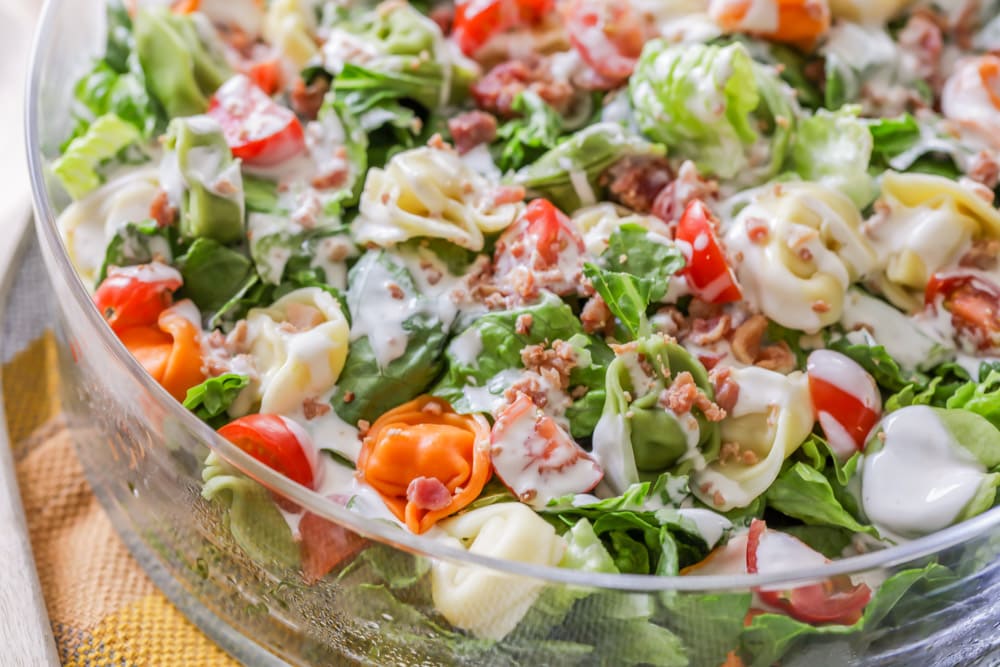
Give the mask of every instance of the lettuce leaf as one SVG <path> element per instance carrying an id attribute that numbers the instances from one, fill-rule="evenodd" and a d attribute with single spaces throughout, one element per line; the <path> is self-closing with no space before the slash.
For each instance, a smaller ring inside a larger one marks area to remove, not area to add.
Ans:
<path id="1" fill-rule="evenodd" d="M 617 228 L 610 236 L 608 247 L 602 255 L 602 259 L 609 270 L 633 275 L 649 284 L 649 299 L 655 302 L 663 298 L 667 292 L 670 278 L 683 268 L 686 262 L 681 250 L 675 244 L 651 236 L 647 229 L 638 224 L 626 223 Z"/>
<path id="2" fill-rule="evenodd" d="M 176 266 L 180 270 L 184 283 L 179 296 L 190 298 L 202 312 L 214 312 L 227 303 L 240 289 L 253 272 L 252 262 L 244 253 L 224 246 L 208 238 L 198 238 L 191 245 L 185 254 L 176 260 Z"/>
<path id="3" fill-rule="evenodd" d="M 69 195 L 74 199 L 79 199 L 98 187 L 104 180 L 97 170 L 101 164 L 113 158 L 122 151 L 140 140 L 142 135 L 134 125 L 123 120 L 113 113 L 106 113 L 92 122 L 84 134 L 73 139 L 67 146 L 62 156 L 52 163 L 51 170 Z"/>
<path id="4" fill-rule="evenodd" d="M 868 172 L 873 146 L 873 137 L 865 123 L 858 118 L 860 107 L 845 107 L 833 113 L 823 109 L 799 122 L 791 155 L 793 168 L 803 179 L 821 183 L 849 197 L 860 210 L 866 207 L 878 196 L 878 187 Z"/>
<path id="5" fill-rule="evenodd" d="M 584 264 L 583 274 L 607 305 L 611 311 L 634 340 L 651 332 L 646 312 L 650 303 L 653 286 L 651 282 L 628 273 L 604 270 L 588 262 Z"/>
<path id="6" fill-rule="evenodd" d="M 826 526 L 843 528 L 855 533 L 864 533 L 879 538 L 878 532 L 873 526 L 862 524 L 844 508 L 835 495 L 829 479 L 821 472 L 802 462 L 796 462 L 781 473 L 765 494 L 765 499 L 769 508 L 813 526 Z"/>
<path id="7" fill-rule="evenodd" d="M 564 124 L 560 115 L 531 89 L 524 89 L 514 100 L 511 108 L 521 116 L 509 120 L 498 127 L 496 139 L 491 147 L 494 158 L 502 171 L 518 169 L 529 163 L 533 162 L 548 150 L 554 148 L 564 132 Z"/>
<path id="8" fill-rule="evenodd" d="M 116 229 L 105 250 L 105 256 L 96 282 L 97 286 L 104 280 L 110 267 L 122 267 L 148 263 L 156 259 L 169 264 L 184 251 L 175 226 L 160 227 L 153 219 L 140 222 L 130 222 Z"/>
<path id="9" fill-rule="evenodd" d="M 200 384 L 189 389 L 183 403 L 184 407 L 193 412 L 197 416 L 215 429 L 219 428 L 229 421 L 225 412 L 241 392 L 249 383 L 249 377 L 232 373 L 228 373 L 207 379 Z"/>

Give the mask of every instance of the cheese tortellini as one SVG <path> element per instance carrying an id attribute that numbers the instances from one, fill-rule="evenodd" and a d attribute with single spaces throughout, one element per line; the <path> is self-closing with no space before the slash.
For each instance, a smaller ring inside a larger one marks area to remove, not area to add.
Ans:
<path id="1" fill-rule="evenodd" d="M 922 307 L 926 285 L 933 274 L 953 264 L 974 238 L 1000 238 L 1000 214 L 991 203 L 991 193 L 984 188 L 986 198 L 972 186 L 940 176 L 924 174 L 886 172 L 882 179 L 882 197 L 876 208 L 877 214 L 866 223 L 865 232 L 883 260 L 881 270 L 874 279 L 875 284 L 892 303 L 903 310 L 913 311 Z"/>
<path id="2" fill-rule="evenodd" d="M 861 23 L 883 24 L 900 13 L 904 8 L 913 3 L 913 0 L 829 0 L 830 9 L 833 17 Z"/>
<path id="3" fill-rule="evenodd" d="M 305 399 L 319 396 L 334 386 L 345 363 L 349 342 L 349 326 L 337 300 L 322 288 L 308 287 L 293 291 L 278 300 L 267 309 L 252 309 L 247 317 L 249 347 L 259 379 L 244 391 L 250 391 L 252 400 L 260 399 L 260 412 L 267 414 L 292 414 L 300 407 Z"/>
<path id="4" fill-rule="evenodd" d="M 638 224 L 653 233 L 662 235 L 666 240 L 672 237 L 670 229 L 664 222 L 655 216 L 639 214 L 611 203 L 600 203 L 576 211 L 572 217 L 577 229 L 581 232 L 587 253 L 598 258 L 607 248 L 611 235 L 624 224 Z"/>
<path id="5" fill-rule="evenodd" d="M 263 21 L 262 30 L 264 38 L 276 47 L 279 53 L 298 69 L 304 67 L 319 51 L 312 35 L 314 20 L 311 15 L 312 11 L 311 3 L 306 0 L 271 0 Z"/>
<path id="6" fill-rule="evenodd" d="M 372 168 L 368 173 L 360 203 L 361 214 L 353 224 L 357 243 L 388 246 L 417 237 L 441 238 L 473 251 L 481 251 L 484 246 L 484 233 L 499 232 L 511 224 L 523 208 L 521 201 L 500 203 L 496 201 L 498 186 L 470 169 L 453 150 L 443 148 L 422 147 L 400 153 L 392 158 L 385 169 Z"/>
<path id="7" fill-rule="evenodd" d="M 811 333 L 836 322 L 842 312 L 844 295 L 849 285 L 868 273 L 876 266 L 875 252 L 860 231 L 861 218 L 851 199 L 822 185 L 807 183 L 779 184 L 766 190 L 741 212 L 726 234 L 726 243 L 735 260 L 734 264 L 746 299 L 765 315 L 783 326 Z"/>
<path id="8" fill-rule="evenodd" d="M 745 507 L 767 490 L 777 477 L 786 458 L 796 451 L 812 431 L 814 420 L 807 376 L 800 372 L 785 375 L 757 367 L 732 370 L 731 378 L 741 388 L 737 402 L 729 416 L 721 422 L 722 442 L 738 444 L 740 451 L 727 453 L 725 445 L 719 458 L 703 469 L 692 473 L 691 489 L 697 497 L 717 511 L 728 511 L 734 508 Z"/>
<path id="9" fill-rule="evenodd" d="M 438 561 L 432 565 L 431 577 L 433 602 L 438 611 L 453 625 L 473 633 L 476 637 L 500 640 L 515 628 L 542 591 L 543 582 L 495 572 L 475 566 Z M 537 565 L 558 566 L 567 547 L 565 540 L 556 534 L 552 526 L 527 506 L 520 503 L 502 503 L 475 510 L 439 523 L 448 541 L 472 553 Z"/>
<path id="10" fill-rule="evenodd" d="M 93 285 L 100 270 L 108 242 L 117 230 L 127 223 L 147 219 L 149 214 L 150 205 L 160 190 L 157 168 L 153 167 L 125 173 L 67 207 L 60 216 L 57 223 L 73 264 L 87 286 Z"/>

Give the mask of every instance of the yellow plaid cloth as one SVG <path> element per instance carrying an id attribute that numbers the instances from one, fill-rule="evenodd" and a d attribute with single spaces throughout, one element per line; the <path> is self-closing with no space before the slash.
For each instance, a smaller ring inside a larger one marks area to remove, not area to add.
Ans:
<path id="1" fill-rule="evenodd" d="M 59 415 L 54 339 L 48 332 L 2 367 L 3 397 L 19 483 L 40 581 L 62 664 L 82 667 L 209 666 L 238 665 L 194 626 L 161 594 L 128 553 L 90 490 L 68 434 Z"/>

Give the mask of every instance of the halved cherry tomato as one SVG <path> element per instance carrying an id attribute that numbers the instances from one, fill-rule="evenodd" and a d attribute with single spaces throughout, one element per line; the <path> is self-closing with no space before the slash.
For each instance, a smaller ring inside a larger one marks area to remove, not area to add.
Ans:
<path id="1" fill-rule="evenodd" d="M 819 583 L 781 591 L 758 589 L 757 593 L 765 603 L 782 609 L 797 620 L 815 624 L 836 624 L 849 625 L 857 622 L 873 593 L 866 584 L 853 584 L 849 576 L 839 575 Z M 807 553 L 808 557 L 818 559 L 823 557 L 803 543 L 787 534 L 767 530 L 765 522 L 755 518 L 751 523 L 747 543 L 747 573 L 756 573 L 760 571 L 760 556 L 759 551 L 764 540 L 780 537 L 790 548 Z"/>
<path id="2" fill-rule="evenodd" d="M 841 459 L 847 459 L 857 451 L 863 451 L 869 433 L 878 422 L 881 414 L 882 404 L 876 381 L 857 363 L 845 355 L 829 350 L 818 350 L 811 353 L 807 361 L 807 372 L 813 407 L 828 442 Z"/>
<path id="3" fill-rule="evenodd" d="M 456 4 L 452 36 L 462 52 L 469 56 L 473 55 L 494 36 L 514 27 L 535 24 L 542 20 L 554 8 L 554 0 L 460 0 Z"/>
<path id="4" fill-rule="evenodd" d="M 237 74 L 220 87 L 211 98 L 207 114 L 218 121 L 234 156 L 240 158 L 247 164 L 258 166 L 268 166 L 287 160 L 305 149 L 305 143 L 303 129 L 298 119 L 292 111 L 276 103 L 246 75 Z"/>
<path id="5" fill-rule="evenodd" d="M 308 438 L 304 431 L 282 416 L 270 414 L 252 414 L 237 419 L 219 429 L 219 434 L 258 460 L 292 480 L 313 489 L 314 479 L 313 465 L 306 451 L 306 447 L 312 448 L 311 442 L 302 443 L 302 440 Z"/>
<path id="6" fill-rule="evenodd" d="M 703 301 L 714 304 L 720 304 L 738 301 L 743 298 L 735 277 L 718 242 L 715 231 L 717 223 L 706 205 L 701 201 L 696 199 L 689 203 L 678 224 L 675 236 L 676 240 L 684 243 L 692 249 L 685 267 L 682 271 L 693 294 Z"/>
<path id="7" fill-rule="evenodd" d="M 564 431 L 552 417 L 540 412 L 530 397 L 522 393 L 499 414 L 491 433 L 491 457 L 495 473 L 510 490 L 524 502 L 542 507 L 551 499 L 569 494 L 589 492 L 600 482 L 604 474 L 601 466 Z"/>
<path id="8" fill-rule="evenodd" d="M 940 298 L 944 308 L 951 313 L 953 323 L 956 329 L 973 334 L 982 349 L 996 348 L 998 334 L 1000 334 L 1000 287 L 979 275 L 971 273 L 934 274 L 928 284 L 925 293 L 925 304 L 936 309 Z"/>
<path id="9" fill-rule="evenodd" d="M 113 330 L 117 332 L 129 327 L 155 324 L 160 313 L 172 304 L 172 295 L 182 284 L 181 274 L 175 268 L 156 262 L 149 264 L 109 269 L 107 276 L 97 289 L 94 296 L 95 303 L 102 314 Z"/>
<path id="10" fill-rule="evenodd" d="M 571 0 L 563 5 L 562 12 L 566 22 L 569 40 L 586 64 L 611 83 L 620 82 L 630 76 L 633 71 L 646 40 L 645 22 L 627 0 Z"/>
<path id="11" fill-rule="evenodd" d="M 535 287 L 548 289 L 560 295 L 569 294 L 576 290 L 585 250 L 583 241 L 573 221 L 547 200 L 535 199 L 526 208 L 518 220 L 505 231 L 498 240 L 495 247 L 495 274 L 499 280 L 522 268 L 530 269 Z"/>

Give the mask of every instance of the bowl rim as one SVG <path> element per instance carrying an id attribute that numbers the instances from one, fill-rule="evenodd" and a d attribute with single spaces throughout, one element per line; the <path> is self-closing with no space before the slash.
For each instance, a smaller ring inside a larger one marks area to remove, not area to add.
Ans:
<path id="1" fill-rule="evenodd" d="M 461 565 L 475 565 L 500 573 L 573 586 L 645 593 L 672 591 L 709 593 L 806 584 L 840 575 L 858 574 L 911 563 L 982 535 L 1000 523 L 1000 507 L 918 539 L 880 550 L 835 560 L 821 566 L 768 574 L 694 575 L 676 576 L 592 573 L 552 566 L 541 566 L 476 554 L 403 530 L 386 522 L 368 519 L 288 479 L 253 458 L 222 437 L 168 394 L 141 366 L 108 327 L 92 301 L 91 295 L 72 263 L 57 227 L 57 215 L 46 185 L 46 162 L 42 152 L 40 128 L 42 69 L 46 54 L 59 48 L 49 37 L 61 6 L 70 0 L 45 0 L 33 39 L 24 105 L 25 145 L 37 232 L 45 251 L 56 263 L 60 279 L 84 313 L 88 326 L 98 331 L 99 341 L 137 378 L 144 390 L 157 398 L 166 415 L 176 420 L 190 433 L 235 468 L 315 514 L 343 526 L 367 538 L 419 556 Z"/>

